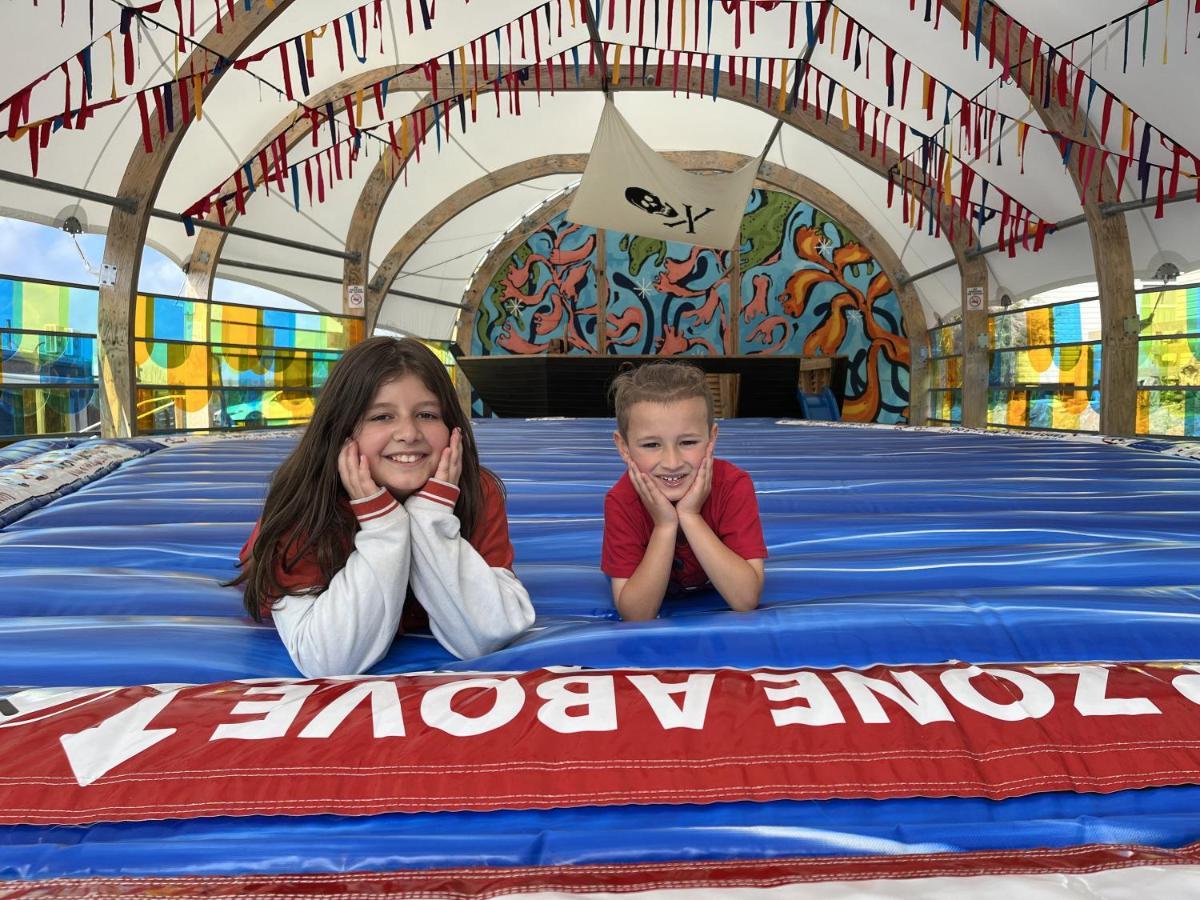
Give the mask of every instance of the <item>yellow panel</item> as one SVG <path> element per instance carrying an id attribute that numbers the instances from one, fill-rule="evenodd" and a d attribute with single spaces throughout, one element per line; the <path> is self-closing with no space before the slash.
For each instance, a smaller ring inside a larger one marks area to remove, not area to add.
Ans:
<path id="1" fill-rule="evenodd" d="M 1028 393 L 1023 391 L 1013 391 L 1008 393 L 1007 412 L 1006 421 L 1008 425 L 1021 426 L 1028 425 Z"/>
<path id="2" fill-rule="evenodd" d="M 220 326 L 220 335 L 213 335 L 214 342 L 233 344 L 255 345 L 259 344 L 259 329 L 258 325 L 260 312 L 257 308 L 222 304 L 213 306 L 213 327 Z"/>
<path id="3" fill-rule="evenodd" d="M 1028 332 L 1028 345 L 1033 346 L 1053 343 L 1052 320 L 1052 309 L 1045 307 L 1029 309 L 1026 313 Z"/>
<path id="4" fill-rule="evenodd" d="M 67 304 L 68 290 L 62 286 L 30 282 L 24 282 L 22 286 L 22 327 L 31 330 L 53 330 L 66 327 L 68 320 Z"/>

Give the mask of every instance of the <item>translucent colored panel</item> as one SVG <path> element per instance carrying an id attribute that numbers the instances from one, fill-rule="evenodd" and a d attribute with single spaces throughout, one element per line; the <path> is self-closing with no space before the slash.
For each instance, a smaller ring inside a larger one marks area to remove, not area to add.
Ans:
<path id="1" fill-rule="evenodd" d="M 961 357 L 951 357 L 942 359 L 933 359 L 929 360 L 930 372 L 930 384 L 932 388 L 954 388 L 961 387 L 962 377 L 961 373 L 962 365 Z"/>
<path id="2" fill-rule="evenodd" d="M 215 343 L 241 344 L 255 346 L 268 343 L 261 332 L 262 312 L 259 308 L 225 304 L 212 304 L 211 309 L 212 320 L 208 339 Z"/>
<path id="3" fill-rule="evenodd" d="M 0 389 L 0 436 L 25 436 L 87 432 L 98 431 L 100 417 L 98 391 L 94 388 L 12 388 Z"/>
<path id="4" fill-rule="evenodd" d="M 1052 335 L 1054 344 L 1077 342 L 1083 339 L 1081 327 L 1080 310 L 1080 304 L 1065 304 L 1051 308 L 1052 318 Z"/>
<path id="5" fill-rule="evenodd" d="M 1151 390 L 1138 391 L 1136 429 L 1139 434 L 1162 435 L 1180 437 L 1200 437 L 1200 390 Z"/>
<path id="6" fill-rule="evenodd" d="M 272 424 L 287 424 L 306 420 L 310 418 L 315 404 L 315 398 L 311 392 L 295 391 L 280 391 L 267 395 L 266 411 L 268 422 Z"/>
<path id="7" fill-rule="evenodd" d="M 1028 421 L 1028 394 L 1024 392 L 1019 392 L 1014 394 L 1010 394 L 1007 404 L 1005 420 L 1008 425 L 1026 425 Z"/>
<path id="8" fill-rule="evenodd" d="M 1018 391 L 989 391 L 988 400 L 988 424 L 996 426 L 1021 427 L 1028 427 L 1029 421 L 1029 391 L 1016 390 Z"/>
<path id="9" fill-rule="evenodd" d="M 0 277 L 0 329 L 50 330 L 95 335 L 97 330 L 98 293 L 95 289 L 17 280 Z"/>
<path id="10" fill-rule="evenodd" d="M 1085 431 L 1097 431 L 1099 426 L 1098 402 L 1093 406 L 1091 393 L 1087 391 L 1074 391 L 1070 392 L 1056 392 L 1052 399 L 1052 427 L 1058 429 Z"/>
<path id="11" fill-rule="evenodd" d="M 1084 344 L 1024 350 L 994 351 L 990 356 L 989 385 L 994 388 L 1040 384 L 1060 384 L 1084 387 L 1099 385 L 1100 375 L 1098 345 Z"/>
<path id="12" fill-rule="evenodd" d="M 68 291 L 68 319 L 66 323 L 67 327 L 70 331 L 93 335 L 98 333 L 98 315 L 99 297 L 98 290 L 86 288 L 70 287 Z"/>
<path id="13" fill-rule="evenodd" d="M 1036 390 L 1008 392 L 1007 402 L 1008 408 L 1007 424 L 1042 429 L 1052 429 L 1089 432 L 1099 430 L 1099 391 L 1050 391 Z M 1026 397 L 1027 409 L 1024 422 L 1019 421 L 1013 406 L 1020 403 L 1019 396 Z M 1002 423 L 990 420 L 993 425 Z"/>
<path id="14" fill-rule="evenodd" d="M 16 328 L 16 311 L 20 289 L 19 283 L 10 279 L 0 278 L 0 328 Z"/>
<path id="15" fill-rule="evenodd" d="M 0 382 L 13 383 L 48 382 L 92 382 L 96 380 L 95 362 L 96 338 L 67 335 L 23 334 L 0 330 Z"/>
<path id="16" fill-rule="evenodd" d="M 249 390 L 225 390 L 213 393 L 213 405 L 211 411 L 211 427 L 220 428 L 269 427 L 301 424 L 310 419 L 316 402 L 312 391 Z"/>
<path id="17" fill-rule="evenodd" d="M 269 344 L 278 347 L 295 347 L 295 326 L 296 314 L 278 310 L 263 310 L 262 320 L 264 330 L 267 334 Z"/>
<path id="18" fill-rule="evenodd" d="M 135 341 L 135 361 L 138 384 L 150 385 L 202 386 L 209 384 L 208 371 L 209 347 L 202 344 L 184 344 L 161 341 L 157 342 Z"/>
<path id="19" fill-rule="evenodd" d="M 1143 339 L 1139 341 L 1138 381 L 1140 386 L 1200 386 L 1200 335 L 1187 339 Z"/>
<path id="20" fill-rule="evenodd" d="M 961 324 L 953 324 L 932 329 L 930 333 L 931 343 L 931 356 L 944 356 L 961 355 L 962 351 L 961 338 Z"/>
<path id="21" fill-rule="evenodd" d="M 1143 330 L 1142 336 L 1200 333 L 1200 286 L 1164 291 L 1151 291 L 1138 293 L 1137 300 L 1139 318 L 1151 320 L 1147 328 Z"/>
<path id="22" fill-rule="evenodd" d="M 336 319 L 309 314 L 297 314 L 294 329 L 294 346 L 305 348 L 328 348 L 345 345 L 344 330 L 344 323 Z M 328 334 L 325 332 L 328 325 Z"/>
<path id="23" fill-rule="evenodd" d="M 945 391 L 941 390 L 930 390 L 930 418 L 934 420 L 954 422 L 961 422 L 961 390 L 955 390 Z"/>
<path id="24" fill-rule="evenodd" d="M 215 387 L 267 387 L 308 388 L 323 384 L 340 354 L 319 351 L 258 349 L 217 346 L 211 358 L 212 366 L 211 384 Z"/>
<path id="25" fill-rule="evenodd" d="M 137 393 L 136 417 L 138 433 L 175 430 L 204 429 L 209 428 L 209 392 L 205 389 L 186 390 L 155 388 L 138 388 Z"/>
<path id="26" fill-rule="evenodd" d="M 35 282 L 22 282 L 20 308 L 18 312 L 19 321 L 15 327 L 33 330 L 42 330 L 65 329 L 69 318 L 68 303 L 71 291 L 65 286 L 54 285 Z"/>
<path id="27" fill-rule="evenodd" d="M 208 304 L 201 302 L 178 298 L 139 295 L 136 300 L 134 330 L 137 337 L 184 341 L 204 342 L 207 338 L 206 329 Z"/>
<path id="28" fill-rule="evenodd" d="M 1028 328 L 1027 341 L 1029 346 L 1039 346 L 1053 343 L 1053 334 L 1051 324 L 1051 310 L 1046 307 L 1029 309 L 1025 314 Z"/>

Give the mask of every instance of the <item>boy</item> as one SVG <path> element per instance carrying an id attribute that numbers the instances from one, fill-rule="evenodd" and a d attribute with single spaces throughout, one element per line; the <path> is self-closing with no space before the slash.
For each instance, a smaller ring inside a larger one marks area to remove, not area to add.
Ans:
<path id="1" fill-rule="evenodd" d="M 763 584 L 766 551 L 753 484 L 745 471 L 713 455 L 718 428 L 713 419 L 713 403 L 702 373 L 695 365 L 657 361 L 620 374 L 612 386 L 618 428 L 613 441 L 629 469 L 606 495 L 601 569 L 611 578 L 614 602 L 621 619 L 640 620 L 656 618 L 664 597 L 712 585 L 732 609 L 745 612 L 757 607 Z"/>

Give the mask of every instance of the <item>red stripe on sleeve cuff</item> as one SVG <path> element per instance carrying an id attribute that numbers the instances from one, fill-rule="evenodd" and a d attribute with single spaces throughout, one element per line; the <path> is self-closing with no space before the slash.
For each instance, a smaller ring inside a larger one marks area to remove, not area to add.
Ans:
<path id="1" fill-rule="evenodd" d="M 367 522 L 389 513 L 397 506 L 398 502 L 384 487 L 369 497 L 351 501 L 351 508 L 360 522 Z"/>
<path id="2" fill-rule="evenodd" d="M 461 491 L 456 485 L 446 482 L 430 478 L 418 493 L 420 497 L 439 503 L 453 510 Z"/>

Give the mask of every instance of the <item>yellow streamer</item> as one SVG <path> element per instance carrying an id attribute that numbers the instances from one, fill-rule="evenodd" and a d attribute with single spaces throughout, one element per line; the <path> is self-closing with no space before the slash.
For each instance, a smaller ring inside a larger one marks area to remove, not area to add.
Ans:
<path id="1" fill-rule="evenodd" d="M 363 89 L 359 88 L 356 94 L 355 117 L 355 125 L 360 128 L 363 121 L 363 115 L 364 93 Z"/>
<path id="2" fill-rule="evenodd" d="M 401 155 L 406 160 L 409 154 L 408 148 L 409 136 L 409 121 L 407 117 L 401 118 Z"/>
<path id="3" fill-rule="evenodd" d="M 571 21 L 571 25 L 574 27 L 576 24 L 576 15 L 575 0 L 568 0 L 569 7 L 570 11 Z"/>
<path id="4" fill-rule="evenodd" d="M 621 59 L 623 47 L 621 44 L 616 44 L 615 47 L 613 71 L 613 84 L 617 86 L 620 82 Z"/>
<path id="5" fill-rule="evenodd" d="M 848 95 L 844 84 L 841 88 L 841 114 L 842 122 L 841 127 L 844 132 L 849 128 L 848 114 Z"/>
<path id="6" fill-rule="evenodd" d="M 106 34 L 110 48 L 111 68 L 111 99 L 117 99 L 116 82 L 116 54 L 111 31 Z"/>
<path id="7" fill-rule="evenodd" d="M 1164 36 L 1162 58 L 1162 62 L 1165 66 L 1168 60 L 1168 38 L 1170 31 L 1168 25 L 1170 18 L 1170 0 L 1165 0 L 1164 25 Z"/>
<path id="8" fill-rule="evenodd" d="M 461 46 L 458 49 L 459 68 L 462 74 L 461 76 L 464 87 L 467 79 L 466 76 L 466 60 L 465 47 Z"/>
<path id="9" fill-rule="evenodd" d="M 832 48 L 836 46 L 836 36 L 839 13 L 839 8 L 835 5 L 833 8 L 831 30 L 828 46 Z"/>
<path id="10" fill-rule="evenodd" d="M 782 68 L 781 81 L 778 95 L 776 99 L 776 107 L 777 111 L 783 111 L 785 107 L 787 92 L 787 87 L 789 60 L 784 59 L 782 63 Z"/>
<path id="11" fill-rule="evenodd" d="M 477 109 L 477 89 L 473 87 L 470 92 L 470 104 L 472 116 L 474 117 Z"/>
<path id="12" fill-rule="evenodd" d="M 1130 146 L 1131 110 L 1126 104 L 1122 103 L 1122 141 L 1121 146 L 1122 152 L 1129 152 Z"/>
<path id="13" fill-rule="evenodd" d="M 195 120 L 198 121 L 202 120 L 203 90 L 203 77 L 202 73 L 194 73 L 192 77 L 193 103 L 194 108 Z"/>
<path id="14" fill-rule="evenodd" d="M 680 0 L 680 17 L 681 39 L 681 45 L 686 43 L 687 31 L 686 4 L 686 0 Z"/>

